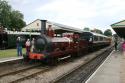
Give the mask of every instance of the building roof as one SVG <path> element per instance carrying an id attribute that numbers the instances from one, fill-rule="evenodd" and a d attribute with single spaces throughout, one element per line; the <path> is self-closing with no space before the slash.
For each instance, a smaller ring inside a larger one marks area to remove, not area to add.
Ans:
<path id="1" fill-rule="evenodd" d="M 62 24 L 50 21 L 46 20 L 46 24 L 47 23 L 54 26 L 54 30 L 58 30 L 59 29 L 63 30 L 76 32 L 81 33 L 83 32 L 83 30 L 73 27 Z M 22 29 L 23 31 L 30 30 L 30 29 L 26 27 L 33 23 L 37 21 L 44 21 L 40 19 L 36 19 L 36 20 L 32 22 L 27 25 Z M 33 27 L 32 27 L 31 31 L 32 30 L 41 30 L 40 26 L 39 28 Z"/>
<path id="2" fill-rule="evenodd" d="M 70 26 L 69 26 L 62 24 L 57 23 L 49 21 L 47 22 L 50 22 L 56 26 L 60 27 L 61 29 L 70 31 L 82 33 L 83 31 L 83 30 Z"/>
<path id="3" fill-rule="evenodd" d="M 113 29 L 117 34 L 118 35 L 121 37 L 125 38 L 125 20 L 121 20 L 123 21 L 120 21 L 111 25 L 111 26 Z"/>
<path id="4" fill-rule="evenodd" d="M 125 20 L 123 20 L 118 22 L 117 22 L 111 25 L 112 28 L 116 28 L 125 27 Z"/>

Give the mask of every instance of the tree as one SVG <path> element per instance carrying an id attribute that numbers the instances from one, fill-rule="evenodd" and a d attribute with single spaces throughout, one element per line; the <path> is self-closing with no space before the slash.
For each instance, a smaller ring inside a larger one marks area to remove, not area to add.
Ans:
<path id="1" fill-rule="evenodd" d="M 82 30 L 86 31 L 90 31 L 90 28 L 86 27 Z"/>
<path id="2" fill-rule="evenodd" d="M 98 29 L 95 29 L 93 30 L 90 31 L 97 33 L 102 34 L 104 33 L 102 31 Z"/>
<path id="3" fill-rule="evenodd" d="M 21 28 L 23 28 L 26 24 L 23 20 L 23 15 L 20 11 L 14 10 L 12 9 L 10 5 L 9 5 L 7 1 L 4 0 L 0 0 L 0 25 L 3 26 L 3 27 L 8 29 L 11 30 L 15 29 L 16 30 L 21 30 Z"/>
<path id="4" fill-rule="evenodd" d="M 19 12 L 21 11 L 18 11 L 14 10 L 14 12 L 13 10 L 10 17 L 11 19 L 10 29 L 12 30 L 13 28 L 17 30 L 22 30 L 20 29 L 26 25 L 26 24 L 23 20 L 23 14 Z"/>
<path id="5" fill-rule="evenodd" d="M 103 33 L 101 30 L 97 29 L 96 32 L 100 34 L 104 34 Z"/>
<path id="6" fill-rule="evenodd" d="M 108 36 L 112 36 L 112 33 L 110 29 L 108 29 L 104 31 L 104 35 Z"/>
<path id="7" fill-rule="evenodd" d="M 1 26 L 8 28 L 9 27 L 10 19 L 9 17 L 11 12 L 11 7 L 12 6 L 8 5 L 8 2 L 3 0 L 0 0 L 0 22 Z"/>

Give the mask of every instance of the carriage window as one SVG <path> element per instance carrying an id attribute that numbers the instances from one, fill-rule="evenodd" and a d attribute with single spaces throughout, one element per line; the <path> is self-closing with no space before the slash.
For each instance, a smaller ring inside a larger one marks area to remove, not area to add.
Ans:
<path id="1" fill-rule="evenodd" d="M 100 41 L 100 36 L 98 36 L 98 41 Z"/>
<path id="2" fill-rule="evenodd" d="M 56 34 L 54 34 L 54 37 L 56 37 Z"/>
<path id="3" fill-rule="evenodd" d="M 103 38 L 103 41 L 106 41 L 106 38 Z"/>
<path id="4" fill-rule="evenodd" d="M 100 41 L 103 41 L 103 37 L 100 37 Z"/>
<path id="5" fill-rule="evenodd" d="M 94 36 L 94 41 L 98 41 L 98 37 L 96 36 Z"/>
<path id="6" fill-rule="evenodd" d="M 61 35 L 57 34 L 56 33 L 56 37 L 59 37 Z"/>
<path id="7" fill-rule="evenodd" d="M 90 36 L 89 42 L 92 42 L 93 40 L 92 36 L 91 38 Z"/>
<path id="8" fill-rule="evenodd" d="M 80 36 L 81 39 L 84 39 L 88 41 L 90 40 L 90 38 L 92 35 L 88 33 L 82 33 Z"/>
<path id="9" fill-rule="evenodd" d="M 90 36 L 83 36 L 82 39 L 84 39 L 88 41 L 90 40 Z"/>
<path id="10" fill-rule="evenodd" d="M 54 34 L 54 37 L 62 37 L 62 34 Z"/>

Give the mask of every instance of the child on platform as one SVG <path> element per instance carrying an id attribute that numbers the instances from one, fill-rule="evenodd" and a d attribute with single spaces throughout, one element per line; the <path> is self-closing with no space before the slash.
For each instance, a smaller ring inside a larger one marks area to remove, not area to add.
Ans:
<path id="1" fill-rule="evenodd" d="M 26 48 L 26 55 L 29 55 L 30 49 L 31 43 L 30 45 L 30 40 L 28 38 L 25 44 Z"/>

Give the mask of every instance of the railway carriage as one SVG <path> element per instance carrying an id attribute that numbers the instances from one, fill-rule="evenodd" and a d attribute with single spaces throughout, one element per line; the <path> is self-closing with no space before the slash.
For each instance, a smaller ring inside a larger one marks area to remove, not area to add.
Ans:
<path id="1" fill-rule="evenodd" d="M 21 37 L 22 42 L 23 46 L 25 45 L 25 41 L 28 39 L 36 38 L 39 34 L 40 36 L 40 33 L 32 32 L 23 32 L 9 31 L 4 31 L 0 32 L 0 41 L 1 39 L 0 44 L 0 49 L 13 48 L 17 47 L 16 46 L 16 41 L 17 37 Z"/>
<path id="2" fill-rule="evenodd" d="M 2 29 L 0 32 L 0 48 L 1 50 L 4 46 L 6 38 L 5 36 L 7 36 L 6 31 L 5 33 Z"/>
<path id="3" fill-rule="evenodd" d="M 88 41 L 88 45 L 89 51 L 92 51 L 102 48 L 111 44 L 111 38 L 103 35 L 101 34 L 90 32 L 83 32 L 81 35 L 83 39 L 86 39 L 84 40 Z"/>

